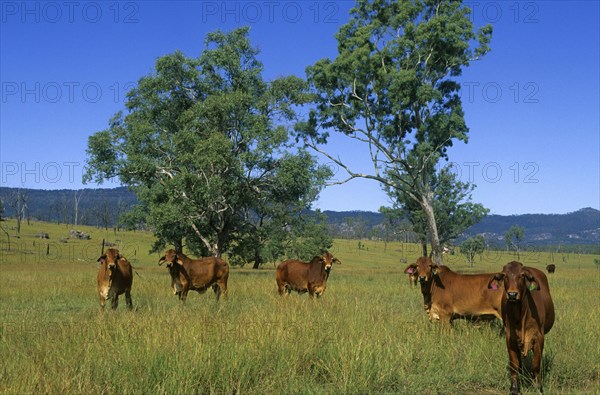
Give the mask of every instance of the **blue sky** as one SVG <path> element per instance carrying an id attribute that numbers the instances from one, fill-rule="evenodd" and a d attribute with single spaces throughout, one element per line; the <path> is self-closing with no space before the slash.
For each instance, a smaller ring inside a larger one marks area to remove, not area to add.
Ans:
<path id="1" fill-rule="evenodd" d="M 260 60 L 264 63 L 266 79 L 292 74 L 303 76 L 305 67 L 321 58 L 336 56 L 335 32 L 347 20 L 352 1 L 236 1 L 170 2 L 151 1 L 111 2 L 0 2 L 0 185 L 43 189 L 80 188 L 88 136 L 107 127 L 108 118 L 124 107 L 125 92 L 141 77 L 151 72 L 156 58 L 179 49 L 191 57 L 201 53 L 205 34 L 216 29 L 226 30 L 249 24 L 252 43 L 261 49 Z M 478 185 L 472 197 L 496 214 L 565 213 L 584 207 L 600 208 L 600 52 L 599 3 L 595 1 L 476 1 L 466 2 L 474 7 L 473 20 L 477 27 L 491 22 L 494 30 L 490 53 L 464 71 L 462 98 L 470 131 L 469 144 L 456 144 L 448 153 L 463 181 L 471 181 Z M 390 203 L 375 181 L 355 180 L 341 186 L 332 186 L 323 191 L 315 207 L 327 210 L 375 210 Z M 332 138 L 328 150 L 362 172 L 370 169 L 365 149 L 342 138 Z M 343 179 L 346 175 L 340 171 L 336 177 Z M 104 188 L 118 185 L 106 182 Z"/>

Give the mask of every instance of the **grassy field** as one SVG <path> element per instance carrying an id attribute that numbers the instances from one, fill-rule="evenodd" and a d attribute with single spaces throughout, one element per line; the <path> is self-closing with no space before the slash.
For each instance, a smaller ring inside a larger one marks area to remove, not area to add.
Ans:
<path id="1" fill-rule="evenodd" d="M 19 240 L 11 236 L 11 252 L 4 234 L 0 240 L 0 392 L 12 394 L 31 393 L 136 393 L 360 394 L 366 393 L 433 394 L 505 394 L 509 387 L 508 361 L 504 338 L 498 335 L 500 326 L 456 321 L 451 333 L 442 332 L 425 318 L 420 291 L 409 287 L 401 258 L 414 263 L 420 248 L 399 243 L 363 242 L 368 250 L 358 250 L 358 241 L 337 240 L 332 251 L 344 264 L 334 267 L 324 297 L 310 301 L 307 295 L 277 296 L 273 264 L 259 270 L 232 268 L 229 280 L 229 298 L 216 304 L 213 294 L 190 294 L 186 307 L 181 307 L 169 287 L 170 281 L 166 268 L 157 266 L 159 254 L 148 254 L 153 236 L 142 232 L 115 232 L 80 227 L 92 235 L 92 240 L 59 242 L 70 230 L 64 226 L 34 223 L 23 226 Z M 526 252 L 520 259 L 527 265 L 542 268 L 553 259 L 557 265 L 556 274 L 548 276 L 557 316 L 554 328 L 546 337 L 544 387 L 547 394 L 588 394 L 600 392 L 600 270 L 592 255 L 555 255 Z M 135 311 L 127 312 L 123 299 L 117 311 L 100 314 L 96 286 L 97 260 L 102 238 L 115 242 L 136 268 L 132 294 Z M 514 257 L 501 253 L 489 253 L 471 269 L 460 256 L 446 256 L 446 265 L 459 272 L 495 272 Z M 524 378 L 523 393 L 537 393 Z M 34 238 L 38 232 L 48 232 L 50 240 Z M 4 221 L 4 228 L 15 225 Z"/>

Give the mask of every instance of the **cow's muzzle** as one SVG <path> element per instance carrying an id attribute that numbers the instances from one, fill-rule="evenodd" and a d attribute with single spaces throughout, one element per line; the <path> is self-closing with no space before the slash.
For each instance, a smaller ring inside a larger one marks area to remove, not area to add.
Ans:
<path id="1" fill-rule="evenodd" d="M 517 301 L 518 297 L 518 292 L 507 292 L 507 297 L 508 301 Z"/>
<path id="2" fill-rule="evenodd" d="M 427 276 L 419 276 L 419 282 L 422 284 L 426 283 L 427 278 L 425 277 Z"/>

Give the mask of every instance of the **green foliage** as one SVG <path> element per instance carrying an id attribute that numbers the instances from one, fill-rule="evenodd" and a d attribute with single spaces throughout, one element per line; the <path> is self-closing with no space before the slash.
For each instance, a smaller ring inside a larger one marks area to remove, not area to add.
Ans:
<path id="1" fill-rule="evenodd" d="M 315 211 L 314 215 L 303 215 L 298 218 L 298 223 L 290 228 L 293 232 L 286 246 L 285 255 L 289 257 L 297 257 L 305 261 L 310 261 L 316 255 L 325 250 L 331 249 L 333 245 L 333 240 L 327 226 L 327 217 L 319 211 Z"/>
<path id="2" fill-rule="evenodd" d="M 456 79 L 471 62 L 488 52 L 492 29 L 489 25 L 475 31 L 469 15 L 471 11 L 459 1 L 451 0 L 435 2 L 423 1 L 360 0 L 351 11 L 351 20 L 337 32 L 338 56 L 333 60 L 324 58 L 307 68 L 307 75 L 314 94 L 315 108 L 310 112 L 308 120 L 297 125 L 296 129 L 310 147 L 323 154 L 347 171 L 350 179 L 360 177 L 375 179 L 385 185 L 395 196 L 400 190 L 424 210 L 435 257 L 441 259 L 441 249 L 433 206 L 434 194 L 431 187 L 436 165 L 440 158 L 446 158 L 448 149 L 457 141 L 466 142 L 468 133 L 460 96 L 460 86 Z M 319 145 L 327 142 L 331 130 L 365 143 L 374 166 L 373 174 L 356 173 L 340 159 L 326 153 Z"/>
<path id="3" fill-rule="evenodd" d="M 460 181 L 450 168 L 446 167 L 431 176 L 431 190 L 434 191 L 433 207 L 436 219 L 439 240 L 442 245 L 450 243 L 487 215 L 489 211 L 480 204 L 472 202 L 471 194 L 475 186 L 471 184 Z M 427 219 L 420 205 L 412 199 L 402 190 L 389 189 L 388 194 L 393 196 L 398 208 L 403 208 L 412 224 L 415 232 L 420 235 L 422 242 L 429 241 Z"/>
<path id="4" fill-rule="evenodd" d="M 524 227 L 513 225 L 509 229 L 505 234 L 505 244 L 508 250 L 514 250 L 517 257 L 518 257 L 521 249 L 521 243 L 523 239 L 525 231 Z"/>
<path id="5" fill-rule="evenodd" d="M 481 235 L 476 235 L 478 236 L 471 237 L 462 242 L 460 246 L 460 252 L 467 258 L 468 262 L 472 268 L 474 261 L 476 255 L 482 255 L 485 250 L 486 245 L 484 237 Z"/>
<path id="6" fill-rule="evenodd" d="M 205 49 L 198 58 L 189 58 L 179 52 L 157 59 L 154 72 L 140 79 L 136 87 L 128 93 L 126 106 L 128 114 L 117 113 L 110 122 L 107 130 L 98 132 L 89 138 L 86 180 L 101 181 L 115 176 L 134 190 L 147 213 L 147 220 L 157 238 L 154 250 L 171 244 L 180 249 L 184 244 L 198 255 L 219 255 L 228 250 L 243 253 L 242 260 L 262 260 L 261 252 L 272 232 L 280 232 L 287 220 L 310 206 L 330 174 L 329 170 L 316 164 L 315 160 L 303 150 L 293 151 L 287 126 L 295 117 L 294 106 L 307 102 L 306 84 L 298 77 L 283 77 L 269 83 L 262 79 L 263 66 L 257 58 L 259 51 L 251 45 L 248 36 L 249 28 L 240 28 L 228 33 L 218 31 L 208 34 Z M 249 244 L 256 245 L 256 251 L 241 246 Z"/>
<path id="7" fill-rule="evenodd" d="M 280 216 L 275 216 L 269 221 L 261 223 L 260 218 L 255 217 L 247 223 L 254 228 L 255 232 L 246 232 L 244 237 L 238 238 L 228 253 L 231 264 L 243 266 L 251 261 L 256 269 L 262 264 L 269 262 L 274 263 L 285 257 L 305 260 L 309 260 L 321 251 L 330 248 L 333 242 L 326 221 L 326 216 L 318 211 L 312 213 L 306 212 L 293 216 L 288 215 L 282 212 Z"/>

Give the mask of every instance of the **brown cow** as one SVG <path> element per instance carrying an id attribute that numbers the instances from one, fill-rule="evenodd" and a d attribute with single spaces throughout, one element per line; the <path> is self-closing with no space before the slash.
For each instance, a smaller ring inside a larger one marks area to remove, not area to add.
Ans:
<path id="1" fill-rule="evenodd" d="M 408 275 L 409 283 L 411 288 L 415 288 L 418 280 L 418 271 L 414 266 L 416 265 L 409 265 L 404 271 L 404 273 Z"/>
<path id="2" fill-rule="evenodd" d="M 165 262 L 171 276 L 171 284 L 174 293 L 184 304 L 189 290 L 194 290 L 201 294 L 205 292 L 211 286 L 216 295 L 217 302 L 222 294 L 226 297 L 227 293 L 227 284 L 229 273 L 229 267 L 227 262 L 220 258 L 214 257 L 210 257 L 198 259 L 191 259 L 182 253 L 176 253 L 174 249 L 169 249 L 159 261 L 159 265 Z"/>
<path id="3" fill-rule="evenodd" d="M 420 257 L 415 264 L 410 265 L 407 269 L 411 268 L 418 276 L 424 300 L 424 308 L 431 321 L 439 320 L 444 324 L 450 324 L 454 318 L 474 318 L 479 317 L 490 318 L 494 316 L 501 319 L 501 303 L 502 293 L 497 290 L 488 289 L 488 285 L 490 274 L 459 274 L 452 271 L 446 266 L 435 265 L 429 257 Z"/>
<path id="4" fill-rule="evenodd" d="M 100 303 L 101 309 L 104 309 L 106 299 L 111 299 L 111 305 L 112 309 L 116 309 L 118 305 L 118 296 L 125 293 L 127 306 L 130 310 L 133 308 L 131 294 L 132 282 L 133 278 L 131 265 L 126 258 L 120 255 L 118 249 L 110 248 L 96 261 L 100 262 L 100 267 L 97 278 L 98 282 L 98 292 L 100 299 Z"/>
<path id="5" fill-rule="evenodd" d="M 518 376 L 521 365 L 521 357 L 527 355 L 529 351 L 533 349 L 534 355 L 532 364 L 537 388 L 542 393 L 542 386 L 540 371 L 544 342 L 544 335 L 549 332 L 553 325 L 555 316 L 553 302 L 551 297 L 547 279 L 544 273 L 537 269 L 524 266 L 519 262 L 513 261 L 504 266 L 502 272 L 492 275 L 489 281 L 489 287 L 501 286 L 503 290 L 502 305 L 502 313 L 506 337 L 506 341 L 509 357 L 509 366 L 511 374 L 511 380 L 510 395 L 520 393 Z"/>
<path id="6" fill-rule="evenodd" d="M 311 298 L 316 294 L 318 298 L 325 292 L 326 285 L 333 263 L 341 264 L 341 262 L 330 253 L 326 251 L 320 256 L 316 256 L 308 263 L 293 259 L 282 262 L 277 266 L 276 273 L 276 279 L 279 295 L 288 294 L 293 290 L 301 294 L 308 292 Z"/>
<path id="7" fill-rule="evenodd" d="M 547 273 L 554 273 L 556 269 L 556 268 L 555 264 L 549 264 L 546 266 L 546 270 L 549 272 Z"/>

